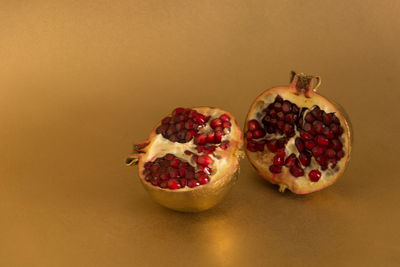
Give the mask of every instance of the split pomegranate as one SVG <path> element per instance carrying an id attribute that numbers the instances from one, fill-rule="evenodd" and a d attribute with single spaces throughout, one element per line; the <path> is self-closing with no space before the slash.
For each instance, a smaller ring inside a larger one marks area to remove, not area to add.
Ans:
<path id="1" fill-rule="evenodd" d="M 200 107 L 196 108 L 175 108 L 171 114 L 162 119 L 151 133 L 147 141 L 134 146 L 134 153 L 127 158 L 127 165 L 137 164 L 138 166 L 140 180 L 153 199 L 160 204 L 171 209 L 182 211 L 200 211 L 210 208 L 219 202 L 229 191 L 236 179 L 241 153 L 240 149 L 243 142 L 242 133 L 235 119 L 231 113 L 217 108 Z"/>
<path id="2" fill-rule="evenodd" d="M 343 173 L 350 156 L 350 132 L 348 123 L 339 109 L 325 98 L 317 94 L 316 90 L 320 84 L 320 77 L 293 73 L 291 86 L 285 87 L 274 87 L 263 92 L 253 103 L 247 117 L 244 130 L 245 136 L 245 151 L 250 161 L 260 175 L 270 182 L 279 185 L 282 192 L 286 189 L 298 194 L 305 194 L 320 190 L 334 183 Z M 316 86 L 312 88 L 316 81 Z"/>

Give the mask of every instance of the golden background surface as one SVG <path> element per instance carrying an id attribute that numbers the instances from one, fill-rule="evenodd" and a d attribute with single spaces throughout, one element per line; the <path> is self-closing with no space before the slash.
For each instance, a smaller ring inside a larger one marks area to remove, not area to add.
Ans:
<path id="1" fill-rule="evenodd" d="M 247 266 L 400 266 L 399 162 L 400 40 L 400 1 L 371 1 L 151 1 L 1 1 L 0 13 L 0 266 Z M 289 83 L 289 73 L 291 69 L 322 76 L 321 93 L 344 106 L 351 119 L 355 135 L 352 159 L 346 173 L 331 188 L 305 196 L 277 193 L 277 188 L 262 180 L 246 159 L 242 160 L 239 181 L 223 203 L 211 210 L 196 214 L 184 214 L 168 210 L 152 202 L 140 184 L 136 169 L 124 167 L 124 158 L 131 150 L 133 141 L 143 141 L 157 121 L 177 106 L 217 106 L 232 112 L 242 125 L 252 101 L 266 88 Z"/>

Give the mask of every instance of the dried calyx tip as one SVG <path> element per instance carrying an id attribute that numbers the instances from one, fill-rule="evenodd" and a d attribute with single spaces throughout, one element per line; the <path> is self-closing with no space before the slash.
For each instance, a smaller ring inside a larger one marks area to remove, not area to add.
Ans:
<path id="1" fill-rule="evenodd" d="M 321 84 L 321 80 L 320 76 L 309 75 L 302 73 L 296 73 L 295 71 L 291 71 L 291 80 L 292 85 L 296 88 L 299 93 L 301 92 L 305 94 L 307 98 L 308 96 L 309 98 L 309 91 L 316 91 L 320 85 Z M 313 85 L 315 80 L 316 83 L 314 87 Z"/>

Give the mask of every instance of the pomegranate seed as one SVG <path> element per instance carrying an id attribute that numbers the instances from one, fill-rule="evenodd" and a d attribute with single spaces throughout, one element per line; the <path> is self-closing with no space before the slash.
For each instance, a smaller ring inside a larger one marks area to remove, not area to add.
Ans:
<path id="1" fill-rule="evenodd" d="M 163 173 L 160 174 L 160 179 L 163 180 L 169 180 L 171 178 L 169 174 Z"/>
<path id="2" fill-rule="evenodd" d="M 295 154 L 293 153 L 291 154 L 287 157 L 285 161 L 285 165 L 286 167 L 290 167 L 294 165 L 296 162 L 297 161 L 298 161 Z"/>
<path id="3" fill-rule="evenodd" d="M 277 150 L 276 155 L 283 157 L 285 157 L 286 153 L 284 149 L 278 149 L 278 152 Z"/>
<path id="4" fill-rule="evenodd" d="M 271 120 L 271 117 L 267 115 L 263 118 L 263 123 L 265 124 L 269 124 Z"/>
<path id="5" fill-rule="evenodd" d="M 302 165 L 306 167 L 310 165 L 311 159 L 311 154 L 309 152 L 305 151 L 301 153 L 300 153 L 299 157 L 299 161 L 300 161 Z"/>
<path id="6" fill-rule="evenodd" d="M 275 129 L 272 127 L 268 127 L 268 125 L 266 129 L 267 133 L 271 134 L 275 132 Z"/>
<path id="7" fill-rule="evenodd" d="M 313 122 L 313 127 L 317 133 L 322 133 L 324 128 L 323 123 L 320 121 L 317 120 Z"/>
<path id="8" fill-rule="evenodd" d="M 170 125 L 166 133 L 168 137 L 169 136 L 172 136 L 176 131 L 176 126 L 174 125 Z"/>
<path id="9" fill-rule="evenodd" d="M 196 179 L 200 179 L 201 177 L 206 176 L 207 178 L 207 174 L 205 173 L 206 172 L 200 171 L 196 173 L 195 176 Z"/>
<path id="10" fill-rule="evenodd" d="M 314 116 L 310 113 L 308 113 L 305 117 L 305 121 L 309 123 L 311 123 L 315 120 Z"/>
<path id="11" fill-rule="evenodd" d="M 281 156 L 275 155 L 277 156 L 274 156 L 273 160 L 273 164 L 276 166 L 280 166 L 284 165 L 284 155 L 283 157 Z"/>
<path id="12" fill-rule="evenodd" d="M 277 140 L 275 139 L 271 139 L 273 140 L 267 140 L 266 142 L 268 150 L 272 152 L 276 152 L 278 148 L 277 144 Z"/>
<path id="13" fill-rule="evenodd" d="M 247 131 L 246 135 L 246 139 L 249 140 L 253 139 L 253 135 L 251 131 Z"/>
<path id="14" fill-rule="evenodd" d="M 172 161 L 175 157 L 175 156 L 171 154 L 167 154 L 165 157 L 168 161 Z"/>
<path id="15" fill-rule="evenodd" d="M 318 106 L 316 106 L 311 112 L 311 113 L 314 117 L 315 118 L 318 120 L 322 120 L 322 112 Z"/>
<path id="16" fill-rule="evenodd" d="M 287 114 L 285 116 L 285 121 L 288 123 L 294 123 L 295 116 L 291 113 Z"/>
<path id="17" fill-rule="evenodd" d="M 185 124 L 184 122 L 180 122 L 175 125 L 177 131 L 179 131 L 183 129 Z"/>
<path id="18" fill-rule="evenodd" d="M 316 133 L 316 132 L 310 123 L 305 123 L 303 127 L 304 130 L 309 133 L 313 135 L 317 134 Z"/>
<path id="19" fill-rule="evenodd" d="M 185 122 L 185 128 L 189 130 L 192 129 L 194 129 L 194 125 L 192 120 L 189 120 Z"/>
<path id="20" fill-rule="evenodd" d="M 196 163 L 201 165 L 205 166 L 209 165 L 213 163 L 213 161 L 210 157 L 206 156 L 199 156 L 196 161 Z"/>
<path id="21" fill-rule="evenodd" d="M 300 137 L 305 140 L 309 140 L 313 139 L 313 136 L 305 131 L 301 130 L 300 133 Z"/>
<path id="22" fill-rule="evenodd" d="M 152 166 L 151 162 L 147 162 L 144 164 L 144 168 L 146 169 L 150 169 L 151 165 Z"/>
<path id="23" fill-rule="evenodd" d="M 329 145 L 329 141 L 328 138 L 325 137 L 321 135 L 319 135 L 318 137 L 317 135 L 316 141 L 319 146 L 321 146 L 325 147 Z"/>
<path id="24" fill-rule="evenodd" d="M 314 157 L 315 156 L 316 157 L 321 155 L 324 154 L 325 150 L 321 147 L 315 147 L 312 149 L 312 153 Z"/>
<path id="25" fill-rule="evenodd" d="M 181 185 L 177 179 L 172 179 L 168 180 L 168 188 L 171 189 L 177 189 L 181 188 Z"/>
<path id="26" fill-rule="evenodd" d="M 195 136 L 195 132 L 194 130 L 190 130 L 186 132 L 185 141 L 188 142 Z"/>
<path id="27" fill-rule="evenodd" d="M 324 112 L 322 116 L 323 121 L 325 125 L 327 125 L 331 124 L 333 115 L 332 113 L 328 113 L 328 114 Z"/>
<path id="28" fill-rule="evenodd" d="M 179 179 L 179 183 L 181 184 L 181 187 L 185 187 L 187 184 L 187 180 L 185 179 Z"/>
<path id="29" fill-rule="evenodd" d="M 145 169 L 143 173 L 146 177 L 146 175 L 151 175 L 151 170 L 149 169 Z"/>
<path id="30" fill-rule="evenodd" d="M 283 103 L 282 107 L 282 111 L 285 113 L 289 113 L 291 111 L 292 107 L 291 103 L 289 101 L 285 100 Z"/>
<path id="31" fill-rule="evenodd" d="M 287 123 L 285 125 L 284 123 L 283 130 L 284 134 L 286 134 L 288 136 L 292 134 L 293 130 L 293 126 Z"/>
<path id="32" fill-rule="evenodd" d="M 258 121 L 253 119 L 252 121 L 251 119 L 248 123 L 248 129 L 253 132 L 254 131 L 260 128 L 259 122 Z"/>
<path id="33" fill-rule="evenodd" d="M 208 142 L 206 143 L 214 143 L 215 135 L 215 133 L 213 132 L 209 132 L 207 135 L 206 141 Z"/>
<path id="34" fill-rule="evenodd" d="M 198 166 L 198 168 L 206 174 L 209 175 L 211 174 L 211 169 L 209 167 L 203 166 Z"/>
<path id="35" fill-rule="evenodd" d="M 204 134 L 198 134 L 194 139 L 194 143 L 197 145 L 202 145 L 206 144 L 207 140 L 207 136 Z"/>
<path id="36" fill-rule="evenodd" d="M 282 106 L 281 102 L 275 102 L 274 105 L 274 109 L 278 112 L 282 110 Z"/>
<path id="37" fill-rule="evenodd" d="M 254 131 L 253 130 L 252 135 L 254 139 L 258 139 L 263 137 L 267 134 L 266 133 L 264 129 L 259 129 Z"/>
<path id="38" fill-rule="evenodd" d="M 278 139 L 277 144 L 277 148 L 280 149 L 284 148 L 288 140 L 288 138 L 287 140 L 284 136 L 283 138 Z"/>
<path id="39" fill-rule="evenodd" d="M 218 144 L 219 143 L 220 143 L 224 134 L 222 133 L 224 132 L 217 131 L 216 133 L 215 131 L 215 136 L 214 143 Z"/>
<path id="40" fill-rule="evenodd" d="M 161 120 L 162 124 L 169 124 L 171 120 L 171 117 L 165 117 L 162 121 Z"/>
<path id="41" fill-rule="evenodd" d="M 323 134 L 329 139 L 335 138 L 334 137 L 334 135 L 332 131 L 327 127 L 325 127 L 323 131 Z"/>
<path id="42" fill-rule="evenodd" d="M 271 111 L 270 109 L 269 116 L 272 118 L 276 118 L 277 117 L 277 113 L 273 108 Z"/>
<path id="43" fill-rule="evenodd" d="M 305 146 L 308 150 L 312 150 L 316 145 L 313 141 L 309 140 L 305 141 Z"/>
<path id="44" fill-rule="evenodd" d="M 317 170 L 311 170 L 309 173 L 309 177 L 311 181 L 316 182 L 320 179 L 321 175 L 321 173 Z"/>
<path id="45" fill-rule="evenodd" d="M 280 120 L 284 120 L 285 116 L 283 112 L 281 111 L 277 113 L 277 119 Z"/>
<path id="46" fill-rule="evenodd" d="M 257 151 L 263 152 L 264 151 L 265 141 L 258 141 L 260 142 L 256 142 L 256 147 Z"/>
<path id="47" fill-rule="evenodd" d="M 324 156 L 318 156 L 317 158 L 316 156 L 316 160 L 321 167 L 327 166 L 328 165 L 327 160 L 328 159 Z"/>
<path id="48" fill-rule="evenodd" d="M 194 171 L 190 170 L 189 172 L 189 169 L 186 173 L 185 178 L 189 180 L 189 179 L 193 179 L 195 176 Z"/>
<path id="49" fill-rule="evenodd" d="M 331 133 L 338 134 L 340 130 L 339 131 L 339 126 L 336 124 L 331 124 L 330 126 L 330 130 L 333 132 Z"/>
<path id="50" fill-rule="evenodd" d="M 174 109 L 172 113 L 172 115 L 179 115 L 184 113 L 185 111 L 185 109 L 180 107 L 175 109 Z"/>
<path id="51" fill-rule="evenodd" d="M 179 175 L 179 171 L 176 169 L 172 168 L 169 170 L 169 174 L 171 178 L 176 178 L 180 177 Z"/>
<path id="52" fill-rule="evenodd" d="M 336 151 L 340 151 L 342 148 L 342 144 L 338 139 L 335 139 L 331 140 L 331 147 Z"/>
<path id="53" fill-rule="evenodd" d="M 206 117 L 203 115 L 199 113 L 198 113 L 193 117 L 193 121 L 199 124 L 204 124 L 206 121 Z"/>
<path id="54" fill-rule="evenodd" d="M 222 123 L 222 127 L 225 128 L 230 128 L 231 127 L 231 123 L 227 121 L 225 121 Z"/>
<path id="55" fill-rule="evenodd" d="M 269 170 L 273 173 L 280 173 L 282 169 L 282 167 L 280 166 L 271 165 L 269 168 Z"/>
<path id="56" fill-rule="evenodd" d="M 161 182 L 162 181 L 157 180 L 153 180 L 151 181 L 152 185 L 157 186 L 159 186 Z"/>
<path id="57" fill-rule="evenodd" d="M 178 132 L 177 136 L 179 140 L 177 140 L 179 141 L 177 142 L 184 143 L 186 142 L 185 138 L 186 140 L 186 134 L 187 134 L 186 130 L 181 130 L 183 131 Z"/>
<path id="58" fill-rule="evenodd" d="M 343 158 L 345 154 L 343 150 L 341 150 L 337 152 L 336 155 L 337 159 L 339 159 Z"/>
<path id="59" fill-rule="evenodd" d="M 224 114 L 219 117 L 222 121 L 227 122 L 231 121 L 230 120 L 230 117 L 226 114 Z"/>
<path id="60" fill-rule="evenodd" d="M 179 171 L 179 176 L 183 178 L 184 177 L 186 176 L 186 169 L 184 168 L 180 168 Z"/>
<path id="61" fill-rule="evenodd" d="M 284 125 L 285 125 L 284 121 L 278 121 L 277 123 L 278 129 L 282 131 L 283 132 Z"/>
<path id="62" fill-rule="evenodd" d="M 332 113 L 332 122 L 336 124 L 340 124 L 340 122 L 338 118 L 336 118 L 338 117 L 333 114 L 335 113 Z"/>
<path id="63" fill-rule="evenodd" d="M 330 158 L 334 158 L 336 157 L 336 153 L 334 149 L 330 148 L 331 149 L 327 149 L 326 152 L 326 156 Z"/>
<path id="64" fill-rule="evenodd" d="M 210 124 L 211 128 L 215 129 L 215 128 L 220 126 L 222 125 L 222 121 L 219 119 L 216 119 L 212 120 Z"/>
<path id="65" fill-rule="evenodd" d="M 193 179 L 189 179 L 191 180 L 188 180 L 187 185 L 192 188 L 200 185 L 200 184 L 197 180 Z"/>
<path id="66" fill-rule="evenodd" d="M 256 152 L 258 151 L 257 147 L 257 143 L 254 141 L 251 140 L 247 142 L 247 146 L 246 146 L 248 150 L 252 152 Z"/>
<path id="67" fill-rule="evenodd" d="M 205 184 L 209 182 L 209 177 L 208 176 L 204 176 L 200 178 L 199 182 L 201 185 Z"/>
<path id="68" fill-rule="evenodd" d="M 168 186 L 168 182 L 166 181 L 162 181 L 159 186 L 162 188 L 167 188 Z"/>
<path id="69" fill-rule="evenodd" d="M 171 165 L 172 167 L 177 168 L 178 168 L 181 162 L 178 158 L 176 158 L 172 160 Z"/>
<path id="70" fill-rule="evenodd" d="M 298 137 L 295 139 L 295 144 L 298 151 L 301 152 L 304 150 L 304 143 L 302 139 Z"/>
<path id="71" fill-rule="evenodd" d="M 180 121 L 185 122 L 189 119 L 187 115 L 180 115 L 179 117 Z"/>
<path id="72" fill-rule="evenodd" d="M 296 164 L 289 168 L 291 174 L 295 177 L 299 177 L 304 175 L 304 170 L 298 165 Z"/>

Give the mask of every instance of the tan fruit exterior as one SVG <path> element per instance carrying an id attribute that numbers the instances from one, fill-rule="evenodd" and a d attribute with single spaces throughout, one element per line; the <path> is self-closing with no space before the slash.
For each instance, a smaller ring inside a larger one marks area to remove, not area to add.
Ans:
<path id="1" fill-rule="evenodd" d="M 257 118 L 257 114 L 270 103 L 274 101 L 275 97 L 279 94 L 286 100 L 288 100 L 300 107 L 305 107 L 310 108 L 317 104 L 323 110 L 327 112 L 335 112 L 344 130 L 341 139 L 345 153 L 344 157 L 337 162 L 337 172 L 329 171 L 323 172 L 319 182 L 313 182 L 308 179 L 307 172 L 304 176 L 296 178 L 291 175 L 288 168 L 282 166 L 282 172 L 277 174 L 270 172 L 269 167 L 272 163 L 274 155 L 265 148 L 264 152 L 251 152 L 246 149 L 247 141 L 245 138 L 245 151 L 248 158 L 253 166 L 262 177 L 273 184 L 279 185 L 279 191 L 283 192 L 287 189 L 297 194 L 306 194 L 321 190 L 333 184 L 343 173 L 350 158 L 351 148 L 351 132 L 348 122 L 338 108 L 325 98 L 317 94 L 316 90 L 320 84 L 320 77 L 310 76 L 302 74 L 294 74 L 292 85 L 288 86 L 276 87 L 268 89 L 258 96 L 253 103 L 247 116 L 244 128 L 244 134 L 248 129 L 248 121 Z M 299 93 L 299 91 L 296 87 L 300 81 L 308 86 L 304 87 L 304 92 Z M 295 137 L 286 145 L 294 149 L 294 141 Z M 317 79 L 317 85 L 312 89 L 312 85 L 315 79 Z"/>
<path id="2" fill-rule="evenodd" d="M 197 107 L 193 109 L 207 116 L 210 110 L 219 114 L 226 114 L 230 116 L 232 125 L 232 135 L 230 141 L 230 145 L 226 151 L 220 151 L 220 155 L 229 159 L 224 167 L 224 172 L 219 172 L 215 175 L 211 175 L 209 183 L 192 188 L 186 187 L 174 190 L 161 188 L 153 185 L 145 180 L 142 174 L 144 169 L 144 164 L 148 159 L 148 153 L 156 136 L 155 130 L 160 124 L 156 125 L 146 142 L 135 145 L 134 153 L 129 155 L 126 162 L 128 166 L 133 165 L 137 165 L 139 178 L 143 186 L 153 200 L 163 206 L 177 211 L 186 212 L 200 212 L 211 208 L 218 204 L 227 195 L 238 178 L 239 168 L 239 161 L 243 156 L 241 149 L 243 142 L 242 133 L 234 116 L 228 112 L 217 108 L 201 107 Z"/>

